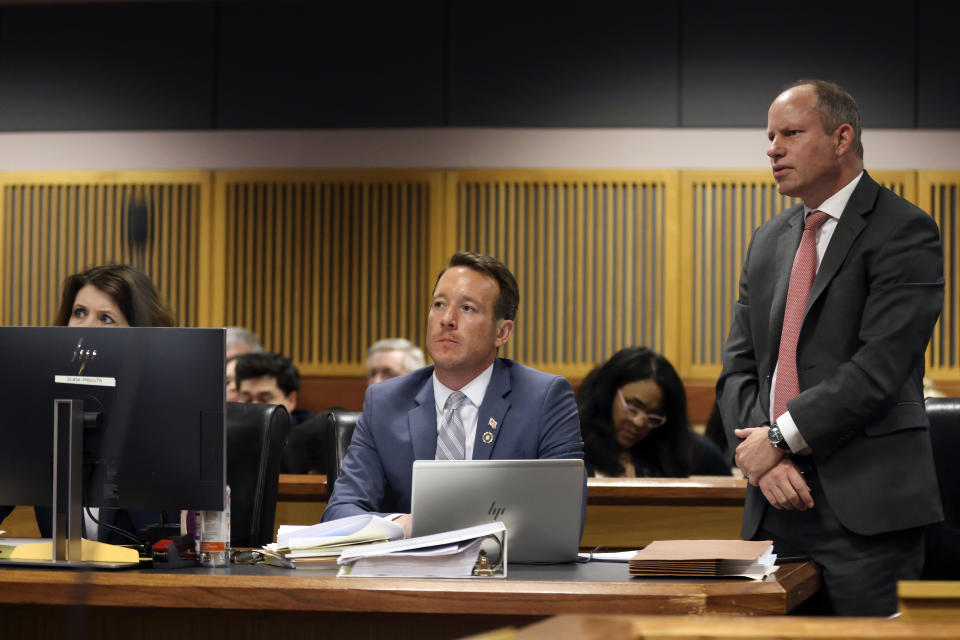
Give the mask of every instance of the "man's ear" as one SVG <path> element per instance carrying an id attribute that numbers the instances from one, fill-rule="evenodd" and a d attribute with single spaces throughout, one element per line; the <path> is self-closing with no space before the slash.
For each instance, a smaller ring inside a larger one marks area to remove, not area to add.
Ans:
<path id="1" fill-rule="evenodd" d="M 495 342 L 495 346 L 498 348 L 507 342 L 514 330 L 514 320 L 501 319 L 497 321 L 497 333 Z"/>
<path id="2" fill-rule="evenodd" d="M 298 391 L 293 391 L 286 397 L 287 403 L 289 406 L 289 412 L 291 412 L 296 408 L 298 400 Z"/>
<path id="3" fill-rule="evenodd" d="M 854 133 L 853 127 L 848 123 L 844 123 L 837 128 L 834 133 L 834 137 L 835 151 L 837 156 L 842 156 L 852 149 Z"/>

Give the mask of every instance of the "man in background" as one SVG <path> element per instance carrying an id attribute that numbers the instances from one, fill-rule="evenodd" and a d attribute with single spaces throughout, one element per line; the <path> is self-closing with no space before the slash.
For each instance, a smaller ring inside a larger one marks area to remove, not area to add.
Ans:
<path id="1" fill-rule="evenodd" d="M 249 353 L 236 358 L 236 372 L 239 401 L 258 404 L 273 404 L 285 406 L 290 418 L 290 429 L 281 459 L 281 473 L 307 473 L 310 469 L 310 461 L 316 458 L 315 450 L 324 443 L 317 442 L 311 426 L 316 422 L 309 411 L 297 408 L 300 378 L 297 368 L 289 359 L 274 353 Z"/>
<path id="2" fill-rule="evenodd" d="M 226 402 L 241 402 L 237 388 L 235 369 L 237 357 L 247 353 L 261 353 L 265 350 L 254 333 L 242 327 L 227 327 L 225 341 L 226 349 Z"/>
<path id="3" fill-rule="evenodd" d="M 226 336 L 225 340 L 226 350 L 225 360 L 229 360 L 237 356 L 249 353 L 260 353 L 264 352 L 264 348 L 255 334 L 251 331 L 243 327 L 234 326 L 226 328 Z"/>
<path id="4" fill-rule="evenodd" d="M 425 366 L 425 358 L 422 350 L 408 340 L 401 338 L 389 338 L 377 341 L 369 347 L 366 361 L 368 374 L 367 381 L 368 386 L 382 381 L 404 375 Z"/>
<path id="5" fill-rule="evenodd" d="M 296 409 L 300 382 L 299 372 L 294 364 L 284 356 L 274 353 L 249 353 L 238 357 L 236 367 L 236 381 L 241 402 L 260 404 L 276 404 L 284 406 L 289 413 L 291 428 L 312 416 L 308 410 Z"/>

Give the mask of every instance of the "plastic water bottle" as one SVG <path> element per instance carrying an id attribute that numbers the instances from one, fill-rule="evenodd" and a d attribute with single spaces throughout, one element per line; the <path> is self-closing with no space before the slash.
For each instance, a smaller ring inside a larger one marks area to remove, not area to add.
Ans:
<path id="1" fill-rule="evenodd" d="M 231 492 L 228 484 L 225 490 L 224 511 L 197 511 L 195 528 L 198 533 L 198 543 L 199 561 L 202 566 L 213 567 L 222 567 L 230 565 L 230 504 Z"/>

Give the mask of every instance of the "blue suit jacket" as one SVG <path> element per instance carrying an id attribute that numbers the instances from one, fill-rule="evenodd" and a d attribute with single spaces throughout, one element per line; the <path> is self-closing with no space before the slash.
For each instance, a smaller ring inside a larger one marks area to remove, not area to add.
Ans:
<path id="1" fill-rule="evenodd" d="M 373 385 L 367 391 L 362 415 L 358 422 L 322 520 L 330 520 L 368 512 L 380 514 L 409 513 L 411 506 L 412 467 L 415 459 L 435 459 L 437 436 L 436 412 L 432 380 L 433 367 L 429 366 L 404 376 Z M 583 459 L 583 447 L 577 409 L 571 385 L 565 378 L 540 372 L 507 359 L 496 359 L 490 383 L 479 410 L 473 459 Z M 484 433 L 493 434 L 490 443 L 483 442 Z M 496 421 L 496 429 L 488 428 L 491 418 Z"/>

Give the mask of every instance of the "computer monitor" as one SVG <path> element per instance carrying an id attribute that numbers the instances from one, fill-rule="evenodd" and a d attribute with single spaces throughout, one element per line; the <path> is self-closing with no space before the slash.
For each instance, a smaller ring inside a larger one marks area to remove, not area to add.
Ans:
<path id="1" fill-rule="evenodd" d="M 61 501 L 68 486 L 85 506 L 136 509 L 223 509 L 226 475 L 225 440 L 224 329 L 142 328 L 0 327 L 0 504 L 53 506 L 56 515 L 54 487 L 60 485 Z M 82 469 L 71 468 L 67 449 L 71 409 L 76 419 L 74 433 L 82 433 Z M 59 484 L 53 480 L 57 460 L 61 469 Z M 57 414 L 60 418 L 60 435 L 55 437 Z M 68 476 L 83 481 L 79 490 Z"/>

